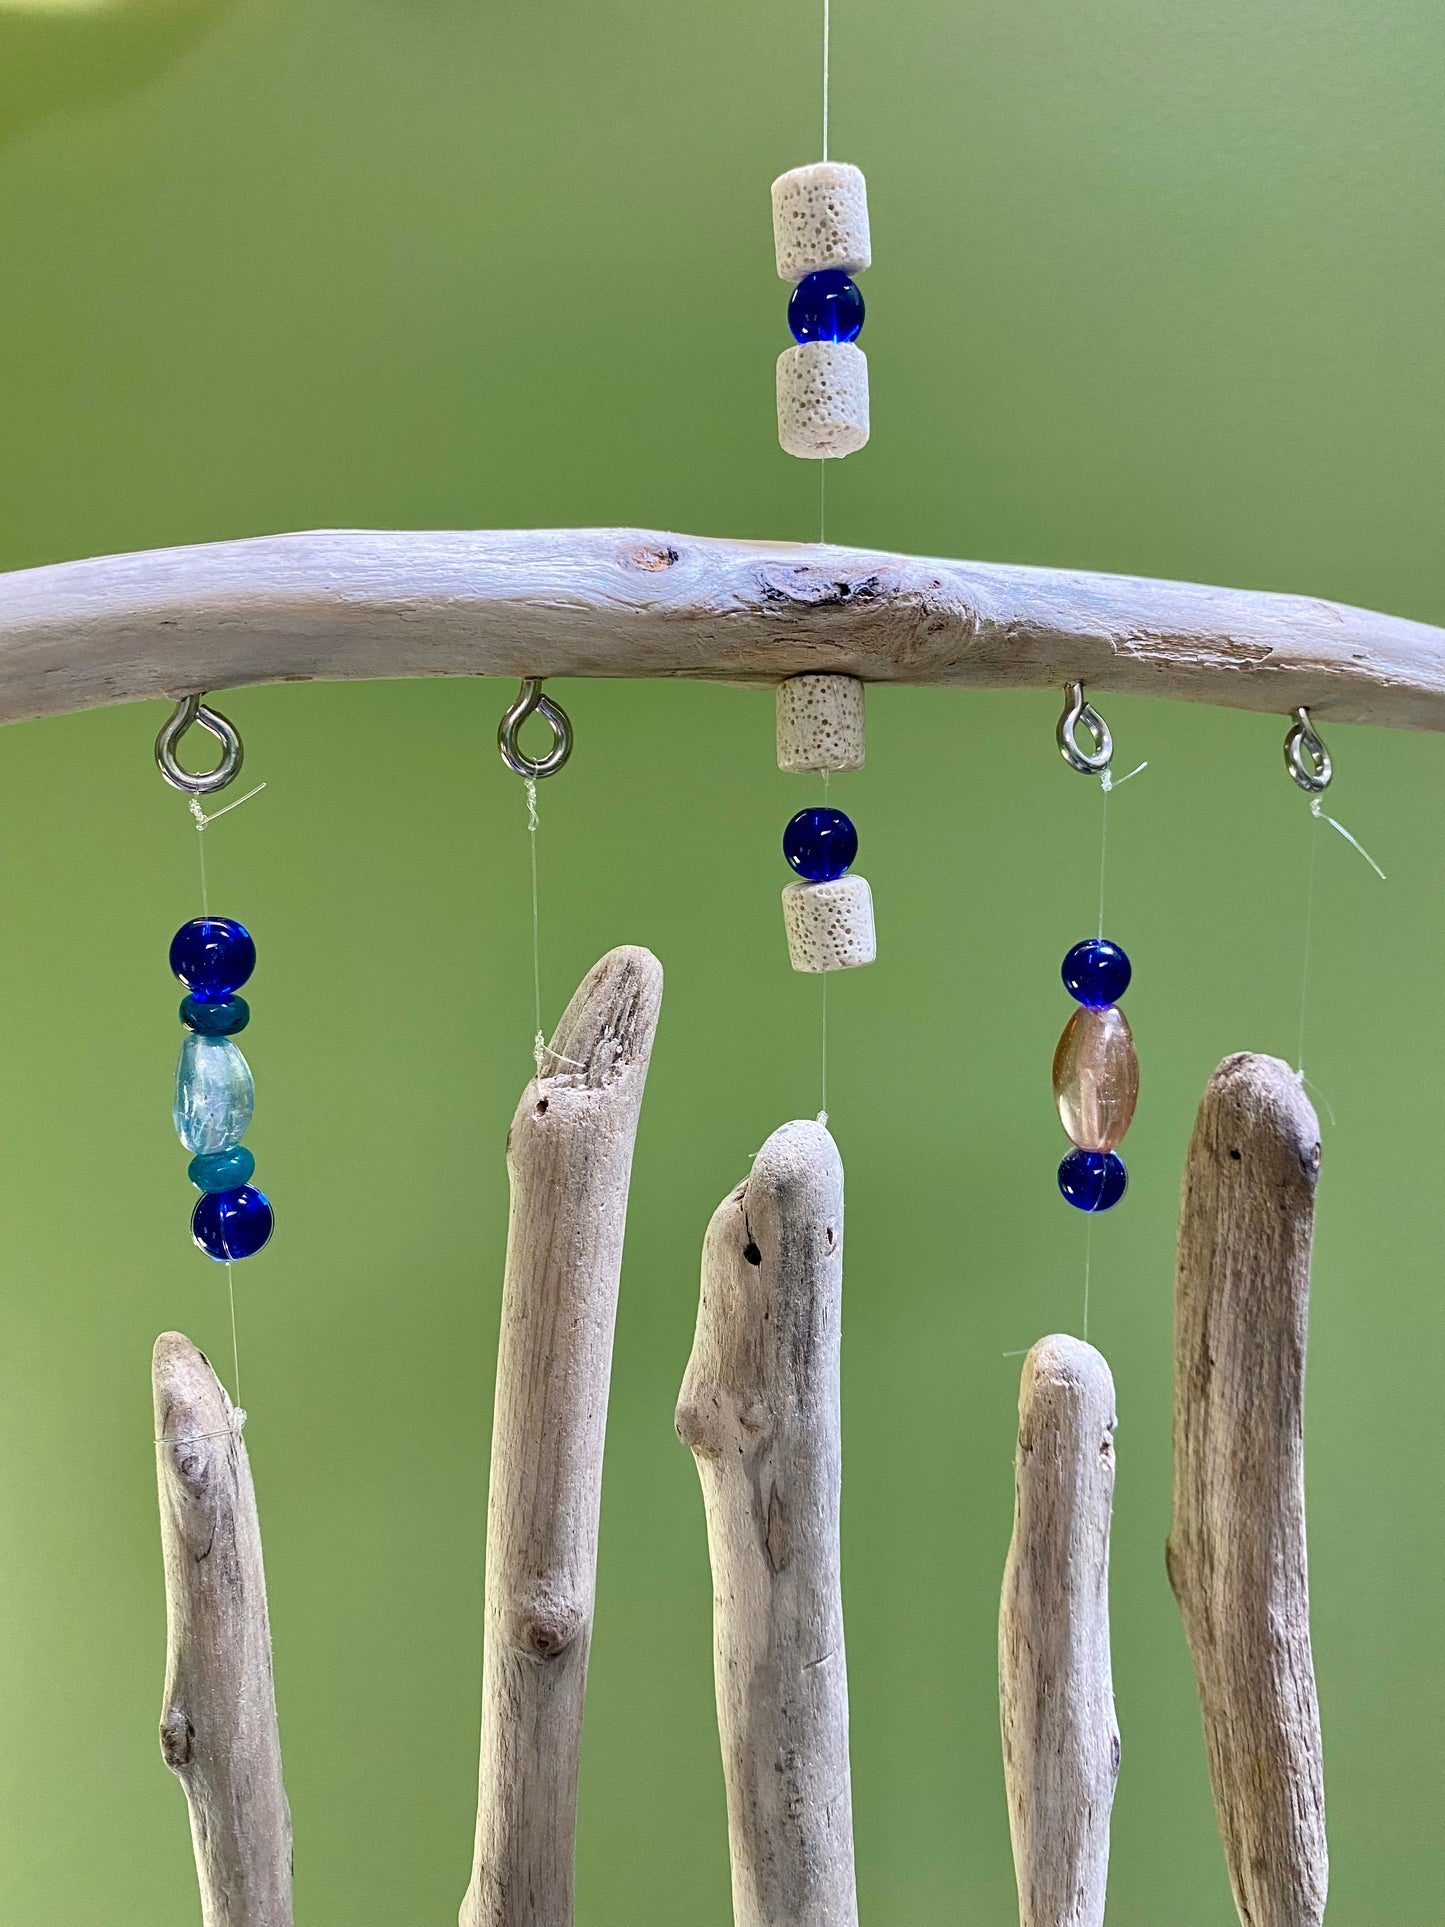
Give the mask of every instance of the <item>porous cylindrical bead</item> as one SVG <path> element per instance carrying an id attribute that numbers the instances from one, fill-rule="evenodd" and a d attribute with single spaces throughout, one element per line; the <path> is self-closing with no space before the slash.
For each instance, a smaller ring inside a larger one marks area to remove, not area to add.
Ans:
<path id="1" fill-rule="evenodd" d="M 850 164 L 825 161 L 787 171 L 773 182 L 772 199 L 777 271 L 782 279 L 795 282 L 822 269 L 839 269 L 851 275 L 869 268 L 871 253 L 866 184 L 862 171 Z"/>
<path id="2" fill-rule="evenodd" d="M 776 375 L 779 440 L 784 450 L 795 457 L 821 459 L 842 457 L 861 449 L 869 439 L 868 358 L 855 344 L 847 342 L 809 341 L 786 349 L 778 358 Z"/>
<path id="3" fill-rule="evenodd" d="M 1053 1060 L 1053 1089 L 1063 1127 L 1075 1146 L 1090 1152 L 1111 1152 L 1122 1142 L 1132 1120 L 1138 1096 L 1139 1067 L 1130 1027 L 1118 1007 L 1079 1008 L 1065 1026 Z"/>
<path id="4" fill-rule="evenodd" d="M 865 760 L 865 686 L 859 679 L 842 674 L 808 673 L 789 678 L 776 686 L 777 762 L 782 771 L 815 773 L 861 769 Z"/>
<path id="5" fill-rule="evenodd" d="M 795 971 L 817 974 L 864 965 L 876 960 L 876 943 L 871 892 L 865 878 L 849 874 L 834 881 L 818 883 L 791 882 L 782 891 L 783 914 L 791 964 Z"/>

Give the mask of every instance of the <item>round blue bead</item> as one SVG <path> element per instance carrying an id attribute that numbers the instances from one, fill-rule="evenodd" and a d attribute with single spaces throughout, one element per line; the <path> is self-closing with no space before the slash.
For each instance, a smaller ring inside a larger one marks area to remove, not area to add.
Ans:
<path id="1" fill-rule="evenodd" d="M 1060 1192 L 1070 1204 L 1085 1212 L 1101 1212 L 1112 1208 L 1123 1196 L 1127 1186 L 1127 1172 L 1122 1160 L 1115 1153 L 1073 1149 L 1060 1163 L 1058 1174 Z"/>
<path id="2" fill-rule="evenodd" d="M 859 289 L 846 273 L 837 269 L 824 269 L 807 276 L 796 285 L 788 304 L 788 324 L 796 341 L 853 342 L 861 332 L 865 315 L 864 301 Z"/>
<path id="3" fill-rule="evenodd" d="M 1061 971 L 1062 980 L 1069 993 L 1080 1003 L 1089 1008 L 1102 1009 L 1118 1002 L 1128 988 L 1132 973 L 1129 958 L 1119 946 L 1103 938 L 1091 938 L 1075 944 L 1064 958 Z"/>
<path id="4" fill-rule="evenodd" d="M 193 1211 L 191 1225 L 194 1242 L 207 1255 L 220 1262 L 243 1259 L 255 1254 L 268 1242 L 274 1226 L 274 1215 L 270 1202 L 262 1192 L 247 1186 L 205 1193 L 198 1199 Z"/>
<path id="5" fill-rule="evenodd" d="M 242 924 L 231 919 L 203 917 L 183 925 L 175 934 L 169 952 L 170 968 L 199 1004 L 217 1004 L 228 1001 L 250 977 L 256 965 L 255 944 Z"/>
<path id="6" fill-rule="evenodd" d="M 255 1171 L 255 1158 L 245 1146 L 237 1145 L 221 1152 L 196 1154 L 188 1165 L 188 1177 L 198 1190 L 204 1193 L 214 1193 L 239 1189 L 247 1185 Z"/>
<path id="7" fill-rule="evenodd" d="M 243 1030 L 249 1023 L 250 1009 L 245 999 L 237 996 L 220 1003 L 204 1003 L 189 995 L 181 1003 L 179 1013 L 182 1023 L 195 1032 L 209 1036 L 231 1036 Z"/>
<path id="8" fill-rule="evenodd" d="M 843 812 L 830 808 L 818 806 L 799 811 L 786 826 L 783 837 L 783 853 L 790 866 L 803 878 L 812 882 L 833 881 L 843 876 L 856 858 L 858 842 L 855 826 Z"/>

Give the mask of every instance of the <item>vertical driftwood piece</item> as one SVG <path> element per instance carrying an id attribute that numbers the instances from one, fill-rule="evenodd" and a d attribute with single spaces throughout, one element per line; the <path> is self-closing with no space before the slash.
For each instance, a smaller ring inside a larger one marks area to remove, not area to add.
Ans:
<path id="1" fill-rule="evenodd" d="M 1105 1913 L 1110 1814 L 1121 1756 L 1112 1685 L 1108 1598 L 1109 1543 L 1114 1489 L 1115 1393 L 1109 1367 L 1099 1351 L 1072 1337 L 1057 1335 L 1040 1340 L 1026 1356 L 1020 1387 L 1014 1530 L 1005 1569 L 999 1627 L 1000 1705 L 1005 1776 L 1022 1927 L 1100 1927 Z"/>
<path id="2" fill-rule="evenodd" d="M 1303 1392 L 1312 1225 L 1320 1151 L 1317 1119 L 1294 1074 L 1280 1059 L 1243 1053 L 1224 1060 L 1206 1087 L 1187 1157 L 1179 1234 L 1175 1329 L 1174 1503 L 1167 1564 L 1195 1662 L 1214 1796 L 1237 1910 L 1244 1927 L 1317 1927 L 1324 1914 L 1328 1875 L 1319 1720 L 1310 1646 L 1303 1475 Z"/>
<path id="3" fill-rule="evenodd" d="M 706 1235 L 696 1336 L 677 1410 L 677 1430 L 697 1460 L 704 1495 L 714 1587 L 715 1685 L 727 1794 L 735 1927 L 855 1927 L 857 1914 L 852 1841 L 847 1688 L 840 1581 L 840 1335 L 844 1176 L 834 1141 L 819 1123 L 793 1122 L 772 1134 L 756 1157 L 750 1177 L 719 1206 Z"/>
<path id="4" fill-rule="evenodd" d="M 662 968 L 646 949 L 622 946 L 603 957 L 579 986 L 557 1028 L 540 1076 L 528 1083 L 507 1139 L 511 1200 L 493 1431 L 487 1539 L 486 1624 L 478 1810 L 473 1875 L 460 1911 L 461 1927 L 571 1927 L 578 1764 L 595 1585 L 603 1452 L 615 1318 L 634 1142 L 661 998 Z"/>
<path id="5" fill-rule="evenodd" d="M 167 1672 L 160 1735 L 163 1758 L 183 1783 L 188 1803 L 205 1927 L 290 1927 L 292 1920 L 292 1841 L 290 1815 L 282 1780 L 260 1530 L 246 1447 L 232 1423 L 232 1404 L 204 1355 L 183 1335 L 167 1332 L 155 1342 L 153 1376 L 159 1495 L 168 1620 Z"/>

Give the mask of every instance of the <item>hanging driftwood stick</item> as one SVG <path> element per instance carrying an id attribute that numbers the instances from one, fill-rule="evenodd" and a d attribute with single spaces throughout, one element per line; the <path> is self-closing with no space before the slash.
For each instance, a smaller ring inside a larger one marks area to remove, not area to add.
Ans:
<path id="1" fill-rule="evenodd" d="M 317 531 L 70 562 L 0 576 L 0 722 L 120 702 L 279 681 L 459 675 L 665 677 L 772 683 L 805 671 L 839 671 L 868 681 L 1026 689 L 1082 680 L 1092 693 L 1120 691 L 1287 714 L 1306 704 L 1316 719 L 1445 730 L 1445 630 L 1309 596 L 1246 591 L 1074 570 L 921 558 L 837 547 L 721 540 L 629 529 L 478 532 Z"/>
<path id="2" fill-rule="evenodd" d="M 998 1634 L 1002 1739 L 1021 1927 L 1098 1927 L 1104 1921 L 1111 1809 L 1121 1756 L 1112 1685 L 1108 1595 L 1109 1544 L 1115 1473 L 1113 1437 L 1116 1420 L 1113 1380 L 1103 1355 L 1079 1339 L 1055 1335 L 1039 1341 L 1025 1358 L 1020 1387 L 1014 1528 L 1004 1578 Z"/>
<path id="3" fill-rule="evenodd" d="M 478 1812 L 473 1873 L 459 1916 L 463 1927 L 571 1927 L 578 1762 L 594 1597 L 604 1440 L 615 1318 L 634 1142 L 661 1000 L 662 968 L 646 949 L 625 946 L 609 952 L 586 976 L 559 1023 L 539 1076 L 524 1091 L 507 1140 L 511 1201 L 493 1430 L 486 1561 L 486 1625 Z"/>
<path id="4" fill-rule="evenodd" d="M 1320 1730 L 1310 1644 L 1303 1475 L 1303 1394 L 1311 1241 L 1320 1146 L 1317 1119 L 1294 1074 L 1280 1059 L 1243 1053 L 1224 1060 L 1206 1088 L 1187 1156 L 1179 1236 L 1175 1328 L 1174 1503 L 1167 1564 L 1195 1662 L 1214 1796 L 1237 1910 L 1244 1927 L 1317 1927 L 1324 1914 L 1328 1874 Z"/>
<path id="5" fill-rule="evenodd" d="M 153 1372 L 159 1499 L 167 1601 L 168 1655 L 160 1738 L 163 1758 L 182 1782 L 188 1802 L 205 1927 L 290 1927 L 292 1920 L 292 1834 L 281 1769 L 261 1540 L 246 1446 L 232 1423 L 232 1404 L 204 1355 L 183 1335 L 167 1332 L 155 1342 Z"/>
<path id="6" fill-rule="evenodd" d="M 719 1206 L 706 1234 L 696 1335 L 676 1414 L 678 1434 L 696 1455 L 705 1503 L 714 1587 L 715 1684 L 727 1795 L 735 1927 L 855 1927 L 857 1919 L 851 1820 L 847 1688 L 839 1566 L 840 1440 L 840 1333 L 844 1173 L 833 1140 L 819 1123 L 793 1122 L 772 1134 L 756 1157 L 750 1177 Z"/>

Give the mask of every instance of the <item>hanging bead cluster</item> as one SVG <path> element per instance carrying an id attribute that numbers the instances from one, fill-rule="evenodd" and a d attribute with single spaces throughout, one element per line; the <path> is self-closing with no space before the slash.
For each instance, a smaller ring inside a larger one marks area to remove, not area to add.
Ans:
<path id="1" fill-rule="evenodd" d="M 772 198 L 776 263 L 779 277 L 794 284 L 786 315 L 795 344 L 780 355 L 775 374 L 780 445 L 790 454 L 807 459 L 840 458 L 862 448 L 869 438 L 868 360 L 856 343 L 864 321 L 864 301 L 852 277 L 871 265 L 871 245 L 865 180 L 860 170 L 848 164 L 826 161 L 788 171 L 773 183 Z"/>
<path id="2" fill-rule="evenodd" d="M 782 891 L 784 925 L 792 967 L 799 972 L 821 974 L 871 963 L 876 957 L 872 896 L 866 879 L 850 872 L 858 851 L 857 830 L 847 814 L 824 804 L 802 809 L 788 822 L 783 835 L 783 855 L 796 876 Z M 785 771 L 822 774 L 862 768 L 865 758 L 864 684 L 843 674 L 805 673 L 780 683 L 777 693 L 777 752 L 779 767 Z"/>
<path id="3" fill-rule="evenodd" d="M 192 1237 L 199 1248 L 220 1263 L 254 1256 L 270 1239 L 275 1218 L 267 1196 L 250 1185 L 256 1162 L 241 1141 L 252 1119 L 255 1087 L 248 1063 L 233 1039 L 249 1023 L 249 1005 L 237 992 L 249 979 L 257 962 L 254 941 L 244 926 L 232 919 L 204 917 L 183 924 L 170 943 L 170 968 L 188 991 L 178 1011 L 186 1032 L 177 1066 L 173 1118 L 181 1143 L 192 1155 L 187 1174 L 201 1195 L 192 1214 Z"/>
<path id="4" fill-rule="evenodd" d="M 1127 1168 L 1115 1152 L 1132 1122 L 1138 1097 L 1139 1067 L 1129 1023 L 1117 1006 L 1131 979 L 1130 960 L 1119 946 L 1101 937 L 1076 943 L 1064 958 L 1061 974 L 1065 986 L 1080 1006 L 1064 1029 L 1053 1059 L 1053 1091 L 1063 1126 L 1075 1147 L 1061 1162 L 1058 1174 L 1059 1191 L 1072 1206 L 1087 1212 L 1106 1211 L 1119 1202 L 1127 1186 Z"/>

